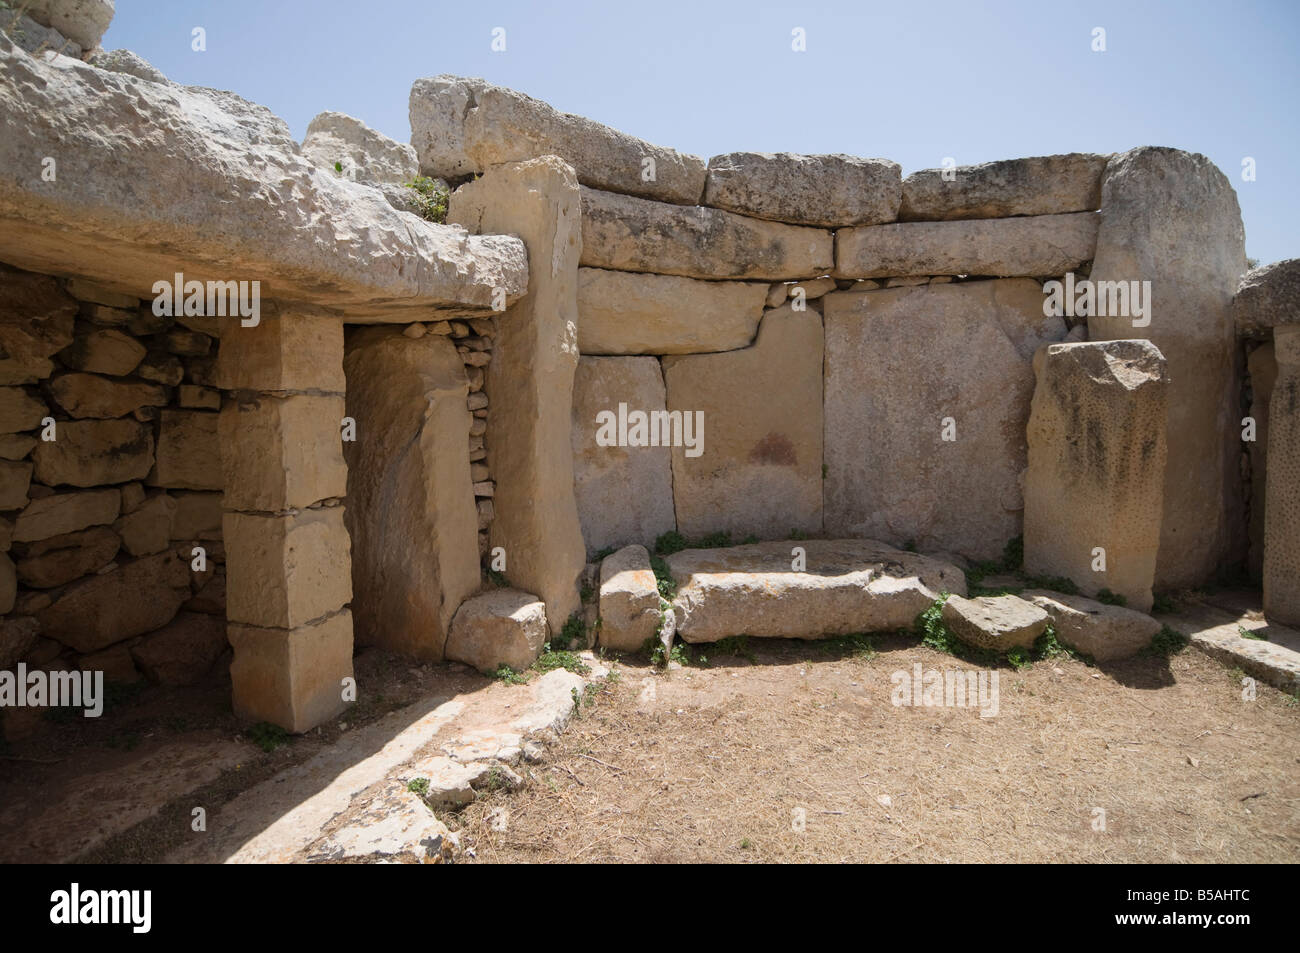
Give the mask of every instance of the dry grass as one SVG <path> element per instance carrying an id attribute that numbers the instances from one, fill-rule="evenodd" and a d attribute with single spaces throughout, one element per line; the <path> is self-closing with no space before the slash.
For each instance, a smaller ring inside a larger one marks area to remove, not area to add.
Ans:
<path id="1" fill-rule="evenodd" d="M 710 665 L 663 673 L 629 664 L 551 749 L 546 762 L 528 767 L 530 782 L 520 793 L 492 795 L 450 818 L 485 862 L 1254 862 L 1296 862 L 1300 854 L 1300 705 L 1262 684 L 1256 701 L 1243 701 L 1239 676 L 1191 649 L 1169 658 L 1139 658 L 1097 669 L 1067 658 L 1001 672 L 1001 713 L 984 720 L 972 709 L 893 707 L 890 674 L 918 663 L 937 669 L 970 667 L 901 637 L 883 638 L 875 657 L 863 657 L 838 644 L 752 642 L 750 658 L 712 656 Z M 806 811 L 806 829 L 793 830 L 794 809 Z M 1105 810 L 1106 831 L 1093 830 L 1097 808 Z"/>

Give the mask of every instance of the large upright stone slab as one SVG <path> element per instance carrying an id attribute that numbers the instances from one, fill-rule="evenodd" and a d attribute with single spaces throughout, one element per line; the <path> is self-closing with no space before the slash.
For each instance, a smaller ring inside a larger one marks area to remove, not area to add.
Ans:
<path id="1" fill-rule="evenodd" d="M 575 497 L 571 432 L 573 381 L 577 363 L 577 274 L 582 245 L 578 184 L 572 169 L 553 155 L 495 167 L 451 195 L 448 218 L 472 230 L 516 234 L 527 244 L 530 262 L 528 294 L 500 317 L 485 384 L 495 412 L 487 437 L 488 466 L 496 484 L 490 542 L 506 550 L 506 574 L 513 584 L 541 596 L 552 633 L 559 633 L 570 615 L 580 608 L 577 581 L 586 562 Z"/>
<path id="2" fill-rule="evenodd" d="M 1278 375 L 1273 389 L 1269 420 L 1269 444 L 1263 566 L 1263 610 L 1269 621 L 1295 626 L 1300 625 L 1300 323 L 1274 327 L 1274 341 Z"/>
<path id="3" fill-rule="evenodd" d="M 634 273 L 582 267 L 578 273 L 578 345 L 582 354 L 620 355 L 641 354 L 682 354 L 724 351 L 745 347 L 753 341 L 769 289 L 768 283 L 708 281 L 672 276 Z"/>
<path id="4" fill-rule="evenodd" d="M 0 348 L 5 356 L 0 359 L 0 386 L 34 383 L 49 376 L 53 370 L 52 355 L 72 343 L 78 303 L 52 277 L 0 267 Z"/>
<path id="5" fill-rule="evenodd" d="M 1105 589 L 1125 597 L 1129 606 L 1144 612 L 1150 608 L 1160 534 L 1166 451 L 1165 424 L 1170 387 L 1164 357 L 1145 339 L 1048 345 L 1035 359 L 1037 382 L 1028 429 L 1029 455 L 1025 479 L 1024 566 L 1029 574 L 1070 578 L 1088 596 Z"/>
<path id="6" fill-rule="evenodd" d="M 813 155 L 736 152 L 710 158 L 703 204 L 754 217 L 793 224 L 831 227 L 887 223 L 896 219 L 902 194 L 901 168 L 897 163 L 883 159 L 872 159 L 841 155 Z"/>
<path id="7" fill-rule="evenodd" d="M 352 541 L 353 611 L 356 640 L 420 658 L 440 661 L 455 610 L 479 585 L 477 521 L 468 450 L 471 416 L 466 404 L 468 384 L 462 360 L 449 337 L 432 335 L 411 339 L 395 328 L 368 328 L 355 331 L 348 339 L 344 367 L 348 376 L 347 414 L 357 422 L 357 441 L 345 444 L 348 477 L 346 522 Z"/>
<path id="8" fill-rule="evenodd" d="M 558 156 L 573 168 L 580 183 L 595 188 L 641 196 L 668 203 L 694 205 L 700 201 L 705 182 L 705 165 L 702 159 L 651 144 L 584 117 L 559 112 L 546 103 L 510 89 L 473 79 L 444 75 L 416 80 L 410 95 L 411 140 L 419 156 L 421 170 L 428 175 L 453 179 L 481 172 L 494 165 L 550 155 Z"/>
<path id="9" fill-rule="evenodd" d="M 1239 386 L 1234 368 L 1235 338 L 1231 302 L 1240 277 L 1246 270 L 1243 228 L 1237 199 L 1229 180 L 1205 157 L 1167 148 L 1142 147 L 1112 158 L 1105 172 L 1093 281 L 1150 281 L 1149 326 L 1134 327 L 1132 317 L 1090 317 L 1088 323 L 1090 341 L 1143 337 L 1152 341 L 1166 358 L 1170 380 L 1163 522 L 1156 572 L 1157 589 L 1195 586 L 1244 555 L 1244 521 L 1241 510 Z"/>
<path id="10" fill-rule="evenodd" d="M 1269 419 L 1271 400 L 1277 376 L 1274 343 L 1270 340 L 1261 344 L 1248 354 L 1247 363 L 1252 399 L 1248 415 L 1255 421 L 1255 439 L 1246 445 L 1251 465 L 1251 478 L 1249 508 L 1249 545 L 1248 566 L 1251 578 L 1257 582 L 1262 581 L 1262 574 L 1267 504 L 1267 482 Z"/>
<path id="11" fill-rule="evenodd" d="M 944 222 L 911 222 L 841 229 L 836 232 L 834 276 L 844 278 L 945 275 L 1054 277 L 1074 270 L 1093 257 L 1098 225 L 1096 213 L 1082 213 Z"/>
<path id="12" fill-rule="evenodd" d="M 902 184 L 902 202 L 898 217 L 902 221 L 928 221 L 1046 215 L 1096 210 L 1100 205 L 1101 179 L 1108 159 L 1106 155 L 1074 153 L 1059 155 L 1003 160 L 951 169 L 927 169 L 914 172 Z"/>
<path id="13" fill-rule="evenodd" d="M 576 502 L 586 548 L 589 553 L 633 543 L 652 545 L 657 536 L 677 528 L 673 502 L 671 451 L 667 445 L 649 446 L 602 445 L 597 439 L 601 427 L 600 414 L 618 414 L 620 406 L 649 415 L 666 412 L 665 387 L 659 361 L 653 357 L 582 357 L 578 362 L 573 391 L 572 436 Z"/>
<path id="14" fill-rule="evenodd" d="M 870 537 L 900 546 L 910 541 L 923 551 L 952 551 L 978 560 L 1000 557 L 1006 542 L 1021 532 L 1022 498 L 1019 477 L 1026 460 L 1025 430 L 1033 388 L 1032 353 L 1041 343 L 1062 339 L 1067 331 L 1061 318 L 1043 316 L 1043 295 L 1037 283 L 1022 278 L 829 294 L 823 301 L 826 317 L 825 406 L 825 522 L 827 534 Z"/>
<path id="15" fill-rule="evenodd" d="M 1300 318 L 1300 258 L 1292 258 L 1252 269 L 1240 281 L 1232 305 L 1234 320 L 1239 334 L 1261 336 L 1277 325 L 1296 323 Z"/>
<path id="16" fill-rule="evenodd" d="M 816 277 L 828 273 L 833 261 L 832 233 L 827 230 L 769 222 L 711 208 L 675 206 L 588 188 L 582 188 L 582 266 L 709 279 L 757 279 L 775 281 Z"/>
<path id="17" fill-rule="evenodd" d="M 672 451 L 673 489 L 678 531 L 689 537 L 725 530 L 738 538 L 754 535 L 767 539 L 789 537 L 792 531 L 819 533 L 822 526 L 822 395 L 823 331 L 821 315 L 814 309 L 797 312 L 790 305 L 765 313 L 753 347 L 721 354 L 663 358 L 668 412 L 692 416 L 703 423 L 691 432 L 699 447 L 675 446 Z"/>

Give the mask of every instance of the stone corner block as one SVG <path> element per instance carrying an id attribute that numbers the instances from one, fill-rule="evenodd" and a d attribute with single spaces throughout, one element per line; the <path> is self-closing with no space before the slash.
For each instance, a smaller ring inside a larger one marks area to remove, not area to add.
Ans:
<path id="1" fill-rule="evenodd" d="M 537 597 L 519 590 L 501 589 L 474 596 L 461 604 L 453 618 L 445 652 L 446 658 L 468 664 L 483 672 L 493 672 L 502 664 L 516 670 L 526 669 L 536 660 L 549 636 L 545 604 Z"/>
<path id="2" fill-rule="evenodd" d="M 600 611 L 599 643 L 610 649 L 629 652 L 639 650 L 658 630 L 661 616 L 659 591 L 647 549 L 640 545 L 628 545 L 607 557 L 601 562 L 599 603 Z"/>
<path id="3" fill-rule="evenodd" d="M 343 680 L 352 676 L 353 631 L 351 614 L 346 610 L 319 622 L 290 629 L 269 628 L 230 623 L 226 633 L 235 653 L 230 667 L 235 715 L 247 721 L 268 721 L 295 733 L 302 733 L 341 713 L 345 709 Z"/>

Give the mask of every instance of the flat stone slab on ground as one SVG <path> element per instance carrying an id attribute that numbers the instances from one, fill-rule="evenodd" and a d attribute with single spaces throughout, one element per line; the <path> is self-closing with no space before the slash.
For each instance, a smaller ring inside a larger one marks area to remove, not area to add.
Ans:
<path id="1" fill-rule="evenodd" d="M 813 639 L 863 632 L 909 629 L 917 617 L 943 592 L 966 593 L 965 575 L 954 566 L 870 540 L 806 540 L 749 544 L 721 549 L 686 550 L 668 557 L 667 564 L 679 588 L 674 603 L 678 635 L 686 642 L 710 642 L 731 636 Z M 800 549 L 807 559 L 801 572 L 792 567 Z"/>
<path id="2" fill-rule="evenodd" d="M 1023 591 L 1020 596 L 1049 613 L 1059 641 L 1101 662 L 1132 656 L 1147 646 L 1163 626 L 1159 621 L 1141 612 L 1121 606 L 1109 605 L 1078 595 L 1070 595 L 1041 589 Z"/>
<path id="3" fill-rule="evenodd" d="M 1013 595 L 968 599 L 954 594 L 945 602 L 942 614 L 943 622 L 955 636 L 972 646 L 999 651 L 1016 647 L 1030 648 L 1052 620 L 1046 611 L 1030 602 Z"/>

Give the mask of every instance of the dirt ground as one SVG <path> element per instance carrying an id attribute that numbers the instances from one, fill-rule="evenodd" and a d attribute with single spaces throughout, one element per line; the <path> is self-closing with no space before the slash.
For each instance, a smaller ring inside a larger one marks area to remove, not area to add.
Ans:
<path id="1" fill-rule="evenodd" d="M 879 637 L 873 653 L 842 644 L 750 640 L 737 656 L 699 646 L 709 660 L 662 673 L 645 665 L 623 664 L 539 764 L 526 767 L 532 782 L 519 792 L 494 794 L 447 818 L 482 862 L 1297 862 L 1300 858 L 1300 703 L 1261 683 L 1254 701 L 1244 700 L 1241 675 L 1189 648 L 1170 657 L 1140 657 L 1095 668 L 1071 658 L 1040 661 L 1025 669 L 1001 668 L 999 714 L 984 719 L 972 708 L 893 706 L 891 674 L 898 670 L 972 668 L 909 637 Z"/>

